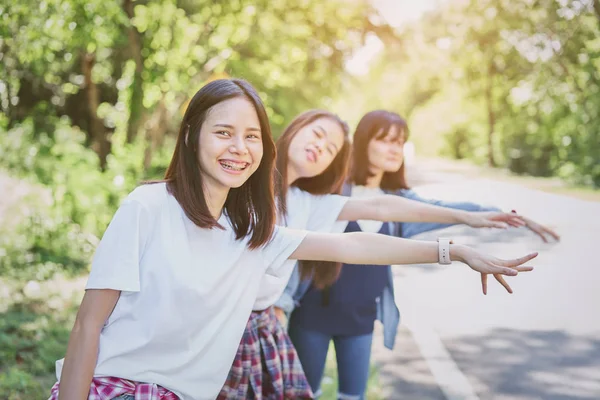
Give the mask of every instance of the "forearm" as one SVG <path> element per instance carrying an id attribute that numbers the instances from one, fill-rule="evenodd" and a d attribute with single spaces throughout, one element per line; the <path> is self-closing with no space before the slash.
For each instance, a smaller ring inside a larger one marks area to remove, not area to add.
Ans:
<path id="1" fill-rule="evenodd" d="M 434 263 L 438 262 L 438 247 L 436 242 L 417 241 L 408 239 L 396 238 L 385 235 L 366 233 L 352 233 L 343 238 L 346 242 L 343 246 L 344 251 L 340 254 L 342 258 L 341 262 L 353 264 L 371 264 L 380 265 L 403 264 Z"/>
<path id="2" fill-rule="evenodd" d="M 460 224 L 465 222 L 467 212 L 463 210 L 448 208 L 416 201 L 405 199 L 398 196 L 390 195 L 386 195 L 377 198 L 379 211 L 383 219 L 396 222 L 434 222 L 448 224 Z"/>
<path id="3" fill-rule="evenodd" d="M 400 196 L 390 195 L 384 195 L 366 199 L 353 199 L 349 200 L 340 215 L 339 219 L 352 220 L 368 219 L 373 220 L 399 222 L 433 222 L 449 224 L 460 224 L 466 221 L 467 212 L 462 210 L 446 208 L 429 204 L 423 202 L 406 199 Z"/>
<path id="4" fill-rule="evenodd" d="M 364 264 L 384 265 L 438 263 L 438 243 L 430 241 L 420 241 L 398 238 L 385 235 L 362 233 L 327 234 L 315 233 L 308 234 L 302 243 L 290 258 L 341 262 L 349 264 Z M 462 261 L 462 246 L 451 245 L 450 254 L 452 260 Z"/>
<path id="5" fill-rule="evenodd" d="M 80 327 L 77 323 L 70 336 L 61 376 L 59 390 L 59 400 L 80 400 L 87 399 L 89 393 L 97 358 L 99 338 L 99 332 L 91 331 L 84 327 Z"/>

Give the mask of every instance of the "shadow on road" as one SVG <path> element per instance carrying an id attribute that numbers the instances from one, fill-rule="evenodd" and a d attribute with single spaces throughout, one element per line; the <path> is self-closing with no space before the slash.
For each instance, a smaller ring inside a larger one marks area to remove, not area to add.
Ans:
<path id="1" fill-rule="evenodd" d="M 473 387 L 482 399 L 503 399 L 526 400 L 533 399 L 556 400 L 579 399 L 600 399 L 600 339 L 570 335 L 562 331 L 523 331 L 504 329 L 496 329 L 483 336 L 464 336 L 458 339 L 450 339 L 442 340 L 461 370 L 470 380 Z"/>
<path id="2" fill-rule="evenodd" d="M 447 400 L 432 375 L 426 362 L 422 357 L 418 347 L 407 328 L 403 326 L 399 328 L 396 339 L 396 348 L 392 351 L 383 347 L 381 324 L 376 324 L 376 328 L 373 347 L 373 358 L 376 362 L 379 375 L 379 382 L 383 390 L 382 397 L 388 400 L 400 399 L 407 400 Z"/>

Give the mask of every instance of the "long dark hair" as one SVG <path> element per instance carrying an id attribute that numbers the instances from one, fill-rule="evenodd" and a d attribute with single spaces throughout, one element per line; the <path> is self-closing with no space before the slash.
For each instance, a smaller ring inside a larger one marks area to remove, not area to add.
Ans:
<path id="1" fill-rule="evenodd" d="M 355 184 L 360 185 L 366 185 L 368 178 L 373 175 L 369 169 L 368 148 L 371 140 L 377 140 L 385 138 L 391 128 L 395 126 L 400 134 L 404 133 L 405 140 L 408 138 L 409 132 L 407 121 L 399 115 L 390 111 L 380 110 L 375 110 L 364 115 L 357 126 L 353 137 L 352 156 L 350 171 L 350 181 Z M 381 189 L 393 191 L 409 188 L 405 175 L 405 162 L 397 172 L 385 172 L 380 185 Z"/>
<path id="2" fill-rule="evenodd" d="M 309 110 L 297 116 L 286 128 L 277 141 L 277 154 L 275 175 L 276 195 L 280 215 L 283 219 L 287 214 L 287 191 L 290 185 L 287 179 L 288 153 L 291 142 L 299 130 L 316 120 L 322 118 L 328 118 L 338 123 L 344 132 L 344 143 L 337 155 L 327 169 L 317 176 L 299 179 L 291 185 L 315 195 L 334 194 L 341 193 L 347 172 L 351 149 L 348 125 L 336 114 L 322 110 Z M 341 263 L 314 261 L 299 261 L 301 278 L 312 278 L 313 285 L 319 288 L 323 288 L 335 282 L 341 271 Z"/>
<path id="3" fill-rule="evenodd" d="M 224 207 L 236 234 L 238 240 L 250 235 L 249 248 L 257 248 L 267 243 L 273 234 L 276 217 L 276 211 L 274 199 L 274 189 L 272 180 L 275 154 L 275 148 L 267 115 L 263 104 L 255 89 L 246 81 L 238 79 L 221 79 L 210 82 L 199 90 L 190 101 L 181 124 L 174 153 L 164 178 L 169 191 L 178 201 L 188 218 L 201 228 L 223 228 L 211 214 L 208 208 L 203 187 L 203 174 L 200 168 L 197 155 L 201 128 L 210 109 L 221 102 L 235 98 L 246 98 L 255 108 L 260 124 L 263 148 L 263 156 L 258 168 L 242 186 L 230 189 Z"/>

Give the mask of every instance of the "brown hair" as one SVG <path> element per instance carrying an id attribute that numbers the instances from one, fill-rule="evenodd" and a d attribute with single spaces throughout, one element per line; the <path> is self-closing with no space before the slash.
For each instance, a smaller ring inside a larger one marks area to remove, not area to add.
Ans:
<path id="1" fill-rule="evenodd" d="M 211 214 L 208 208 L 203 187 L 203 174 L 200 168 L 197 155 L 200 131 L 208 113 L 214 106 L 224 101 L 235 98 L 246 98 L 255 108 L 260 124 L 263 148 L 263 156 L 258 168 L 242 186 L 230 189 L 224 207 L 233 227 L 238 240 L 251 235 L 248 246 L 253 249 L 265 245 L 273 234 L 276 217 L 272 177 L 275 155 L 275 148 L 267 115 L 263 104 L 255 89 L 247 81 L 236 79 L 221 79 L 210 82 L 199 90 L 190 101 L 182 121 L 174 153 L 164 178 L 169 191 L 178 201 L 188 218 L 201 228 L 223 228 Z"/>
<path id="2" fill-rule="evenodd" d="M 309 110 L 297 116 L 286 128 L 277 141 L 277 154 L 275 176 L 275 187 L 280 216 L 285 219 L 287 212 L 286 202 L 289 185 L 287 179 L 288 153 L 291 142 L 300 129 L 320 118 L 328 118 L 340 124 L 344 134 L 344 144 L 330 165 L 318 176 L 297 179 L 292 185 L 312 194 L 340 194 L 345 181 L 351 150 L 348 125 L 335 114 L 322 110 Z M 341 263 L 314 261 L 299 261 L 301 279 L 312 277 L 314 287 L 323 288 L 332 284 L 338 278 L 341 268 Z"/>
<path id="3" fill-rule="evenodd" d="M 369 169 L 368 148 L 371 140 L 379 140 L 385 138 L 391 128 L 395 126 L 401 134 L 403 131 L 407 140 L 409 131 L 407 122 L 399 115 L 395 113 L 383 110 L 375 110 L 364 115 L 360 121 L 355 131 L 353 138 L 352 160 L 350 171 L 350 181 L 355 184 L 360 185 L 366 185 L 367 179 L 373 175 Z M 405 162 L 397 172 L 388 172 L 384 173 L 380 186 L 381 189 L 393 191 L 409 188 L 405 176 Z"/>

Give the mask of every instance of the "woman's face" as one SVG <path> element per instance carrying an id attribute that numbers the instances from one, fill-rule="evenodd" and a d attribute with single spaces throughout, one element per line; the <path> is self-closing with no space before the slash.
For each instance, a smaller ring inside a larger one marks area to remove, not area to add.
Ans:
<path id="1" fill-rule="evenodd" d="M 216 190 L 227 190 L 239 187 L 244 184 L 259 167 L 263 154 L 263 147 L 260 122 L 253 104 L 245 98 L 233 98 L 217 104 L 210 109 L 202 125 L 199 138 L 197 151 L 199 164 L 204 176 L 204 180 L 209 189 Z"/>
<path id="2" fill-rule="evenodd" d="M 368 149 L 368 159 L 371 171 L 374 173 L 380 172 L 389 173 L 397 172 L 401 167 L 404 161 L 404 145 L 406 137 L 404 130 L 399 130 L 398 126 L 392 126 L 384 136 L 377 138 L 379 134 L 369 142 Z"/>
<path id="3" fill-rule="evenodd" d="M 308 178 L 316 176 L 324 172 L 330 165 L 344 145 L 345 135 L 343 128 L 338 122 L 333 119 L 326 117 L 321 117 L 301 128 L 291 140 L 288 152 L 289 167 L 294 169 L 298 178 Z"/>

